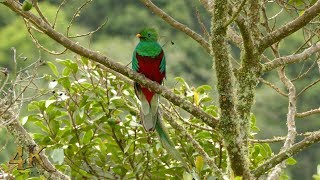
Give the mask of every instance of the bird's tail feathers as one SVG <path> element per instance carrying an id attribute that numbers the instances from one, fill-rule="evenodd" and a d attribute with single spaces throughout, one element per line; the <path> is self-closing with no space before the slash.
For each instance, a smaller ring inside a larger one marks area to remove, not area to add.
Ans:
<path id="1" fill-rule="evenodd" d="M 176 149 L 174 144 L 169 137 L 169 136 L 164 127 L 160 118 L 160 115 L 158 115 L 158 117 L 155 128 L 159 137 L 160 141 L 162 145 L 173 158 L 181 162 L 186 169 L 190 172 L 191 169 L 190 168 L 186 162 L 182 157 L 177 149 Z"/>

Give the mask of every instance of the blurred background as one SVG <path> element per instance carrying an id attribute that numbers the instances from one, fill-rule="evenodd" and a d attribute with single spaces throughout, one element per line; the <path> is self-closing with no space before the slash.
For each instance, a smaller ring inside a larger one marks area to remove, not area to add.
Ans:
<path id="1" fill-rule="evenodd" d="M 150 26 L 155 27 L 159 30 L 160 42 L 166 52 L 167 60 L 167 78 L 165 85 L 172 89 L 175 85 L 174 77 L 183 77 L 190 86 L 196 86 L 207 84 L 213 87 L 212 96 L 217 97 L 215 86 L 215 76 L 210 56 L 194 41 L 184 34 L 168 25 L 160 18 L 152 13 L 139 1 L 125 0 L 95 0 L 90 3 L 77 15 L 70 29 L 70 34 L 75 35 L 85 33 L 94 30 L 107 20 L 106 25 L 99 31 L 89 37 L 75 38 L 74 40 L 89 48 L 100 52 L 125 65 L 130 63 L 133 50 L 138 41 L 135 36 L 143 27 Z M 5 67 L 12 71 L 13 65 L 13 52 L 10 47 L 16 47 L 18 58 L 18 68 L 22 68 L 40 58 L 44 61 L 51 61 L 57 58 L 71 58 L 75 55 L 71 51 L 58 56 L 52 55 L 37 48 L 28 34 L 23 20 L 4 6 L 0 5 L 0 67 Z M 258 86 L 256 100 L 253 111 L 257 118 L 257 124 L 261 131 L 256 137 L 260 138 L 269 138 L 286 135 L 286 125 L 287 99 L 277 93 L 272 89 L 260 83 Z M 209 16 L 198 1 L 186 0 L 175 1 L 157 0 L 155 3 L 171 16 L 203 35 L 196 13 L 200 15 L 204 24 L 209 28 L 210 20 Z M 316 167 L 320 162 L 320 145 L 316 144 L 296 156 L 297 164 L 288 168 L 289 179 L 311 179 L 312 175 L 316 173 Z M 83 0 L 69 0 L 62 8 L 57 18 L 56 29 L 65 34 L 71 18 Z M 298 103 L 298 112 L 304 111 L 319 107 L 320 102 L 319 93 L 319 85 L 311 88 L 305 95 L 299 96 Z M 0 128 L 0 148 L 7 143 L 6 148 L 0 152 L 0 163 L 8 161 L 15 153 L 15 146 L 11 137 L 4 128 Z M 303 33 L 299 31 L 280 43 L 280 53 L 285 56 L 292 53 L 304 43 Z M 297 118 L 297 129 L 298 133 L 309 131 L 318 130 L 320 126 L 319 116 L 314 115 L 307 118 L 301 119 Z M 50 22 L 53 22 L 58 7 L 61 1 L 52 0 L 40 1 L 40 7 Z M 319 71 L 317 67 L 312 69 L 306 77 L 294 82 L 299 91 L 319 77 Z M 287 66 L 288 77 L 294 78 L 311 66 L 313 61 Z M 35 35 L 41 44 L 51 50 L 58 52 L 65 49 L 44 35 L 35 33 Z M 289 12 L 282 12 L 278 17 L 275 23 L 275 27 L 280 26 L 298 16 Z M 263 75 L 264 78 L 282 88 L 284 88 L 275 71 Z M 281 10 L 274 2 L 267 5 L 267 14 L 271 17 Z M 235 58 L 239 58 L 239 49 L 230 45 Z M 282 143 L 270 144 L 276 154 Z M 48 72 L 48 66 L 42 66 L 38 71 Z M 265 55 L 272 59 L 271 53 L 267 50 Z M 29 112 L 24 110 L 21 117 Z"/>

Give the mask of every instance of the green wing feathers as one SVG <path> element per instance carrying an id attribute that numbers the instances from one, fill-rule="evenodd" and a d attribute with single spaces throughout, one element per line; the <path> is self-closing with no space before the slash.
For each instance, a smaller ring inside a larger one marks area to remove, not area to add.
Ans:
<path id="1" fill-rule="evenodd" d="M 132 68 L 134 71 L 138 71 L 139 70 L 139 66 L 138 61 L 136 57 L 136 49 L 133 53 L 132 58 Z"/>
<path id="2" fill-rule="evenodd" d="M 161 61 L 160 65 L 159 69 L 160 67 L 160 72 L 163 73 L 165 72 L 166 68 L 166 62 L 165 55 L 163 55 L 163 57 Z"/>

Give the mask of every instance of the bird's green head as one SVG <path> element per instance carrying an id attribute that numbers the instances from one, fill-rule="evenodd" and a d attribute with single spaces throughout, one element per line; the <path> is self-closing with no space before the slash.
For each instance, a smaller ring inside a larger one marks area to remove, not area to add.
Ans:
<path id="1" fill-rule="evenodd" d="M 141 41 L 157 41 L 158 39 L 158 34 L 156 30 L 157 29 L 151 28 L 144 28 L 141 32 L 136 35 L 136 38 L 137 36 L 140 40 Z"/>

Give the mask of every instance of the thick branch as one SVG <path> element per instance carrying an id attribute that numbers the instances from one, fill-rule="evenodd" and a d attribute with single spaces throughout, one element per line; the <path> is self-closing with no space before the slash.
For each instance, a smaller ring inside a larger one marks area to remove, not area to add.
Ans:
<path id="1" fill-rule="evenodd" d="M 256 178 L 260 176 L 272 168 L 276 165 L 280 163 L 290 157 L 298 153 L 304 149 L 316 143 L 320 142 L 320 131 L 318 131 L 311 134 L 311 135 L 305 138 L 301 141 L 300 142 L 295 144 L 291 147 L 285 151 L 282 152 L 272 157 L 264 163 L 252 171 Z"/>
<path id="2" fill-rule="evenodd" d="M 314 5 L 307 9 L 302 15 L 298 17 L 294 20 L 288 23 L 280 28 L 275 30 L 272 32 L 268 33 L 265 37 L 260 40 L 259 48 L 258 48 L 260 53 L 264 51 L 266 48 L 275 43 L 283 39 L 288 36 L 297 31 L 308 24 L 308 23 L 316 17 L 320 11 L 320 1 L 317 1 Z"/>
<path id="3" fill-rule="evenodd" d="M 226 21 L 227 13 L 228 10 L 227 5 L 229 3 L 224 0 L 216 0 L 214 6 L 214 14 L 212 20 L 212 41 L 211 41 L 217 78 L 218 80 L 217 87 L 219 95 L 219 102 L 221 113 L 219 128 L 224 136 L 224 140 L 230 162 L 231 167 L 233 171 L 236 176 L 243 176 L 244 179 L 250 179 L 249 162 L 245 153 L 242 143 L 243 141 L 240 135 L 240 125 L 238 117 L 235 109 L 235 105 L 234 84 L 232 80 L 232 70 L 230 60 L 228 56 L 228 51 L 226 34 L 227 28 L 224 26 Z"/>
<path id="4" fill-rule="evenodd" d="M 241 53 L 241 66 L 237 72 L 236 76 L 238 84 L 237 91 L 237 103 L 236 107 L 239 118 L 241 130 L 240 134 L 243 139 L 243 147 L 246 153 L 248 150 L 248 139 L 250 132 L 250 121 L 248 117 L 251 111 L 252 106 L 254 102 L 255 93 L 255 89 L 258 82 L 257 75 L 258 77 L 261 67 L 259 61 L 259 56 L 256 49 L 254 41 L 254 33 L 252 30 L 258 31 L 256 24 L 259 22 L 252 22 L 258 19 L 252 17 L 247 20 L 240 16 L 239 16 L 236 21 L 243 39 L 243 45 Z M 256 2 L 253 2 L 253 0 L 249 0 L 250 8 L 251 9 L 254 7 Z M 259 12 L 252 12 L 251 17 L 258 13 Z"/>
<path id="5" fill-rule="evenodd" d="M 141 0 L 142 3 L 153 12 L 156 14 L 169 24 L 175 28 L 183 32 L 196 41 L 210 54 L 210 46 L 208 42 L 200 35 L 195 32 L 191 29 L 185 25 L 179 22 L 170 16 L 161 9 L 154 4 L 153 4 L 151 0 Z"/>
<path id="6" fill-rule="evenodd" d="M 100 63 L 109 68 L 126 76 L 144 86 L 161 95 L 170 101 L 174 104 L 182 108 L 191 114 L 198 118 L 203 120 L 205 123 L 214 128 L 218 122 L 218 120 L 206 113 L 198 107 L 176 95 L 166 87 L 162 86 L 157 83 L 146 78 L 142 74 L 137 73 L 132 70 L 97 52 L 88 49 L 80 45 L 76 42 L 72 41 L 62 34 L 56 31 L 50 26 L 42 20 L 30 12 L 26 12 L 21 9 L 21 5 L 17 2 L 13 0 L 7 0 L 3 3 L 12 10 L 28 20 L 36 26 L 51 38 L 70 50 L 82 56 L 90 59 L 96 62 Z"/>
<path id="7" fill-rule="evenodd" d="M 320 51 L 320 44 L 318 41 L 318 43 L 312 46 L 300 53 L 277 58 L 270 62 L 264 64 L 263 67 L 263 72 L 266 72 L 275 69 L 275 68 L 289 64 L 297 63 L 307 59 L 308 58 L 315 53 Z"/>

